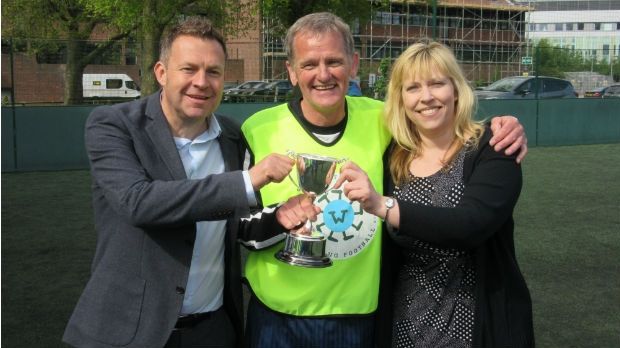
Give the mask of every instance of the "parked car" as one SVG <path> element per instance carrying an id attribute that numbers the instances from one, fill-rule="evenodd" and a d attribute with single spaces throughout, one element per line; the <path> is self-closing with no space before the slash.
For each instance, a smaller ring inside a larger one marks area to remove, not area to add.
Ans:
<path id="1" fill-rule="evenodd" d="M 229 90 L 233 88 L 235 88 L 240 84 L 237 82 L 224 82 L 224 86 L 223 90 L 225 91 Z"/>
<path id="2" fill-rule="evenodd" d="M 609 95 L 616 95 L 616 97 L 620 97 L 619 93 L 617 89 L 619 85 L 612 85 L 608 86 L 600 87 L 585 92 L 584 95 L 585 98 L 603 98 L 606 93 L 607 90 L 611 88 Z"/>
<path id="3" fill-rule="evenodd" d="M 291 91 L 293 87 L 289 80 L 274 80 L 274 81 L 245 92 L 244 93 L 247 97 L 247 101 L 268 102 L 276 102 L 286 100 L 287 94 Z"/>
<path id="4" fill-rule="evenodd" d="M 238 97 L 251 89 L 259 87 L 266 84 L 265 82 L 261 81 L 246 81 L 235 87 L 224 90 L 223 101 L 237 101 Z"/>
<path id="5" fill-rule="evenodd" d="M 620 84 L 615 84 L 617 85 L 612 85 L 607 87 L 605 90 L 603 95 L 602 98 L 620 98 Z"/>
<path id="6" fill-rule="evenodd" d="M 602 98 L 604 92 L 607 87 L 600 87 L 587 91 L 584 92 L 584 98 Z"/>
<path id="7" fill-rule="evenodd" d="M 538 78 L 531 76 L 514 76 L 502 79 L 495 82 L 488 86 L 476 91 L 475 92 L 479 99 L 534 99 L 536 96 L 536 86 L 538 86 L 538 99 L 561 98 L 574 98 L 578 96 L 573 86 L 570 81 L 557 78 L 540 76 Z"/>

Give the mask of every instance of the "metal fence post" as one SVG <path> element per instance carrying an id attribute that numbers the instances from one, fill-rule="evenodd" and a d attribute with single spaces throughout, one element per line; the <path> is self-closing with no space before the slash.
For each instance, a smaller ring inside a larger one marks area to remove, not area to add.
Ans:
<path id="1" fill-rule="evenodd" d="M 534 64 L 535 78 L 535 90 L 536 112 L 536 118 L 535 145 L 538 146 L 539 130 L 540 126 L 539 121 L 539 102 L 540 104 L 538 92 L 540 83 L 539 76 L 539 72 L 540 64 L 539 66 L 540 58 L 540 45 L 537 45 L 536 47 Z"/>
<path id="2" fill-rule="evenodd" d="M 437 0 L 432 0 L 432 33 L 433 41 L 437 41 Z"/>
<path id="3" fill-rule="evenodd" d="M 12 125 L 13 157 L 13 164 L 14 170 L 18 170 L 18 166 L 17 153 L 18 155 L 17 146 L 17 132 L 16 119 L 15 96 L 15 91 L 14 68 L 13 39 L 11 36 L 9 39 L 10 71 L 11 81 L 11 99 L 12 121 Z"/>

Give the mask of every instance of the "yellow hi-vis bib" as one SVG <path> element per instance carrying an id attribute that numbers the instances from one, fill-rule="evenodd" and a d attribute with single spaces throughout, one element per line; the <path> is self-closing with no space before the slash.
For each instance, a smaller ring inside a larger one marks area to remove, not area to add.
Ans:
<path id="1" fill-rule="evenodd" d="M 363 211 L 358 203 L 349 201 L 341 190 L 330 190 L 316 198 L 315 203 L 324 210 L 314 225 L 314 229 L 323 233 L 327 239 L 326 253 L 333 261 L 333 266 L 325 268 L 308 268 L 290 265 L 278 260 L 273 256 L 283 247 L 283 243 L 258 251 L 251 252 L 246 263 L 245 275 L 258 299 L 274 311 L 299 316 L 366 314 L 374 312 L 377 307 L 378 299 L 381 241 L 381 221 L 376 217 Z M 361 97 L 347 97 L 348 118 L 344 134 L 335 144 L 325 146 L 313 139 L 292 114 L 285 104 L 258 112 L 244 122 L 242 129 L 257 162 L 272 152 L 284 154 L 289 150 L 299 153 L 305 153 L 350 159 L 367 172 L 376 190 L 381 193 L 383 180 L 383 155 L 391 138 L 384 126 L 381 114 L 384 103 L 372 99 Z M 290 180 L 286 179 L 280 183 L 269 184 L 260 191 L 265 206 L 284 201 L 300 192 Z M 297 175 L 294 169 L 291 176 Z"/>

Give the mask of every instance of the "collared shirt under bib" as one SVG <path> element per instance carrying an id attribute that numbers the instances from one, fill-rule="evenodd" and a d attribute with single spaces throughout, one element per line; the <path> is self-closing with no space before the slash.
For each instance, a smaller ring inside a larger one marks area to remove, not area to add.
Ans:
<path id="1" fill-rule="evenodd" d="M 181 315 L 214 311 L 221 307 L 223 303 L 224 273 L 224 239 L 226 227 L 226 220 L 219 220 L 215 221 L 200 221 L 196 223 L 196 236 L 188 279 L 181 311 Z M 223 173 L 225 169 L 224 161 L 217 138 L 221 134 L 221 129 L 215 117 L 211 116 L 209 120 L 209 128 L 193 140 L 175 137 L 174 140 L 185 170 L 188 179 L 202 179 L 209 175 Z M 249 205 L 255 205 L 256 201 L 247 170 L 243 174 Z"/>

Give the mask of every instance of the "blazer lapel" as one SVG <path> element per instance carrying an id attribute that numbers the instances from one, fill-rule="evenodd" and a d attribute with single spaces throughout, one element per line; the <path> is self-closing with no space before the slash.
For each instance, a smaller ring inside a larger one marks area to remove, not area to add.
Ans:
<path id="1" fill-rule="evenodd" d="M 146 131 L 150 138 L 155 150 L 161 157 L 175 180 L 186 179 L 186 174 L 171 132 L 161 107 L 160 98 L 160 93 L 156 93 L 148 97 L 146 113 L 148 120 L 146 127 Z"/>
<path id="2" fill-rule="evenodd" d="M 237 146 L 240 139 L 232 136 L 231 132 L 226 131 L 227 127 L 223 122 L 221 116 L 215 115 L 211 116 L 217 118 L 219 124 L 222 130 L 222 132 L 218 138 L 217 137 L 219 143 L 223 158 L 225 166 L 225 171 L 230 171 L 237 170 L 241 169 L 238 164 L 239 150 Z"/>

